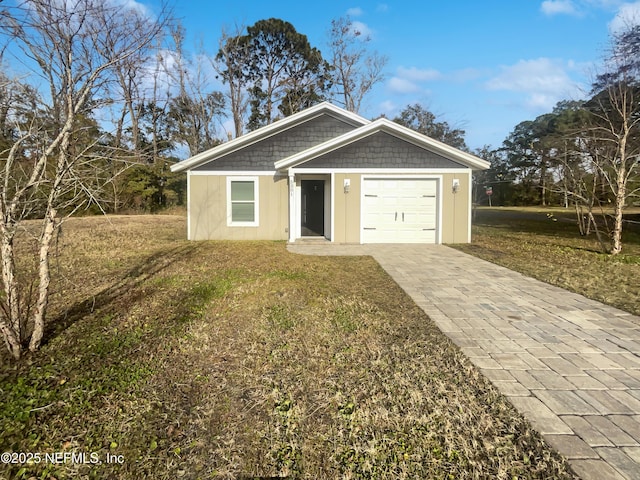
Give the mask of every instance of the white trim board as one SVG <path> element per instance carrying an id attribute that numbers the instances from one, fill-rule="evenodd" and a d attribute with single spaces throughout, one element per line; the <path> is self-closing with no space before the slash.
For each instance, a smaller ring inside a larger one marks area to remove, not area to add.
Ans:
<path id="1" fill-rule="evenodd" d="M 441 175 L 449 173 L 456 174 L 467 174 L 472 171 L 468 168 L 386 168 L 382 169 L 368 168 L 312 168 L 308 169 L 291 167 L 288 172 L 295 174 L 318 174 L 347 173 L 373 175 L 398 175 L 403 176 L 417 174 L 437 174 Z"/>

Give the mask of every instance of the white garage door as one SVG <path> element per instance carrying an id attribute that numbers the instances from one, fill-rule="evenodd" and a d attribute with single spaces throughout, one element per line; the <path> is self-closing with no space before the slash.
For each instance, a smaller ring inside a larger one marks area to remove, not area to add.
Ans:
<path id="1" fill-rule="evenodd" d="M 368 178 L 363 181 L 363 225 L 362 239 L 363 243 L 437 243 L 437 179 L 385 178 Z"/>

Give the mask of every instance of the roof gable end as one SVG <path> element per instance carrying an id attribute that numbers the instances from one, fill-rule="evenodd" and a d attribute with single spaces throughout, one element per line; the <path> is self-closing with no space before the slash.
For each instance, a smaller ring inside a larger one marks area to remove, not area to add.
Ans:
<path id="1" fill-rule="evenodd" d="M 384 132 L 395 136 L 427 150 L 431 151 L 451 160 L 473 169 L 483 170 L 490 168 L 490 163 L 473 155 L 455 148 L 391 121 L 384 117 L 340 136 L 275 163 L 276 170 L 283 170 L 301 165 L 308 161 L 353 143 L 377 132 Z"/>
<path id="2" fill-rule="evenodd" d="M 223 156 L 275 135 L 287 129 L 322 115 L 332 115 L 358 126 L 368 125 L 370 121 L 354 113 L 335 106 L 327 101 L 319 104 L 236 138 L 170 166 L 172 172 L 180 172 L 192 169 Z"/>

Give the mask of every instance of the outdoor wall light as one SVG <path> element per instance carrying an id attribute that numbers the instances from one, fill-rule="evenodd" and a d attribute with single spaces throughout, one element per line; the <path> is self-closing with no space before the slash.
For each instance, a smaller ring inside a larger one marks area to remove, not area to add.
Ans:
<path id="1" fill-rule="evenodd" d="M 343 183 L 344 188 L 344 192 L 345 194 L 349 193 L 350 187 L 350 179 L 344 179 L 344 185 Z"/>

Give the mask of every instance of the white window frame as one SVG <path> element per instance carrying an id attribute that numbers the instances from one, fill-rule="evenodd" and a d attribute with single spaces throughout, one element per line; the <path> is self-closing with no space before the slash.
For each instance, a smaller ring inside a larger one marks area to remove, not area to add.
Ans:
<path id="1" fill-rule="evenodd" d="M 228 176 L 226 184 L 227 186 L 227 226 L 232 227 L 255 227 L 259 226 L 259 176 Z M 254 184 L 254 221 L 250 222 L 232 222 L 232 215 L 231 186 L 233 181 L 241 181 L 245 182 L 252 181 Z"/>

